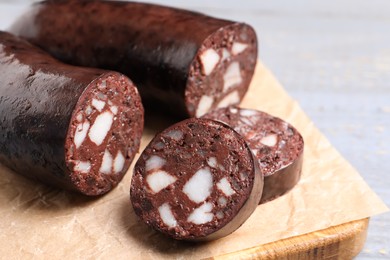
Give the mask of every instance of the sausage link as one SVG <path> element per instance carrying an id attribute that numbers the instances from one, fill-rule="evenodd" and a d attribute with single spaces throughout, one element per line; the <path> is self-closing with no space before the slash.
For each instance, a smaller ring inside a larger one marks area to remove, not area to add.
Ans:
<path id="1" fill-rule="evenodd" d="M 143 109 L 137 89 L 127 77 L 115 72 L 71 66 L 62 63 L 27 42 L 8 33 L 0 31 L 0 162 L 17 172 L 26 176 L 57 187 L 73 190 L 92 196 L 103 194 L 115 187 L 125 174 L 139 148 L 143 127 Z"/>
<path id="2" fill-rule="evenodd" d="M 157 110 L 165 109 L 178 115 L 186 117 L 201 116 L 211 109 L 239 103 L 247 91 L 257 60 L 257 41 L 255 31 L 247 24 L 213 18 L 202 14 L 179 9 L 150 4 L 113 1 L 71 1 L 44 1 L 33 5 L 11 28 L 11 32 L 24 38 L 48 52 L 59 60 L 72 64 L 118 71 L 130 77 L 139 88 L 146 109 Z"/>

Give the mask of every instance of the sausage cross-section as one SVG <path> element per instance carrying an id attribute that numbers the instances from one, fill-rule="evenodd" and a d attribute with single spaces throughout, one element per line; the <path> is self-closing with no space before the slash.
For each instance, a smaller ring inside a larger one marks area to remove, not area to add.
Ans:
<path id="1" fill-rule="evenodd" d="M 244 139 L 231 128 L 224 124 L 213 120 L 192 118 L 180 122 L 166 129 L 160 133 L 150 142 L 141 155 L 135 166 L 130 191 L 132 204 L 135 212 L 143 222 L 167 235 L 180 240 L 192 240 L 196 241 L 216 239 L 228 235 L 241 226 L 257 207 L 261 196 L 263 184 L 263 178 L 258 165 Z"/>
<path id="2" fill-rule="evenodd" d="M 130 80 L 124 75 L 114 72 L 72 66 L 61 63 L 44 52 L 25 41 L 8 33 L 0 31 L 0 162 L 17 172 L 26 176 L 57 187 L 73 190 L 90 196 L 103 194 L 115 187 L 125 174 L 139 148 L 143 127 L 143 109 L 138 91 Z"/>
<path id="3" fill-rule="evenodd" d="M 218 19 L 194 12 L 151 4 L 114 1 L 100 1 L 70 0 L 68 1 L 45 1 L 34 4 L 11 28 L 11 32 L 37 45 L 58 59 L 71 64 L 119 71 L 130 77 L 138 87 L 145 106 L 160 109 L 165 108 L 182 116 L 199 117 L 212 109 L 239 103 L 246 92 L 253 74 L 257 58 L 257 41 L 255 31 L 247 24 Z"/>
<path id="4" fill-rule="evenodd" d="M 281 119 L 260 111 L 235 107 L 229 107 L 212 111 L 203 117 L 223 122 L 234 128 L 240 134 L 244 137 L 252 151 L 259 161 L 260 167 L 264 176 L 264 189 L 260 204 L 274 199 L 284 194 L 295 186 L 300 178 L 303 159 L 304 142 L 302 136 L 293 126 Z"/>

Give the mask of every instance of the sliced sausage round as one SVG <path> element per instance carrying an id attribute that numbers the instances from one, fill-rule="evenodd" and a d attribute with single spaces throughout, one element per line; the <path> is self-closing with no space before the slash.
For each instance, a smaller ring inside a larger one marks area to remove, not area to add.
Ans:
<path id="1" fill-rule="evenodd" d="M 160 133 L 150 142 L 141 155 L 135 166 L 130 191 L 131 199 L 134 210 L 141 220 L 153 228 L 173 238 L 181 240 L 212 240 L 228 235 L 241 226 L 256 208 L 261 197 L 263 182 L 263 178 L 258 165 L 244 139 L 228 126 L 214 120 L 193 118 L 179 122 Z"/>
<path id="2" fill-rule="evenodd" d="M 11 32 L 39 46 L 58 59 L 71 64 L 114 70 L 129 76 L 138 87 L 145 106 L 152 109 L 167 109 L 182 116 L 199 117 L 211 109 L 239 103 L 246 92 L 253 74 L 257 59 L 257 41 L 255 32 L 251 26 L 242 23 L 213 18 L 202 14 L 179 9 L 150 4 L 114 1 L 74 1 L 45 1 L 34 4 L 11 28 Z"/>
<path id="3" fill-rule="evenodd" d="M 229 107 L 212 111 L 203 117 L 223 122 L 235 129 L 238 133 L 244 137 L 252 151 L 257 158 L 264 177 L 264 189 L 260 204 L 274 199 L 284 194 L 293 188 L 300 179 L 303 159 L 304 141 L 299 132 L 290 124 L 281 119 L 260 111 L 235 107 Z"/>
<path id="4" fill-rule="evenodd" d="M 8 33 L 0 31 L 0 162 L 17 172 L 26 176 L 57 187 L 73 190 L 92 196 L 103 194 L 115 187 L 125 174 L 139 148 L 143 127 L 143 109 L 138 91 L 130 80 L 124 75 L 114 72 L 65 65 L 27 42 Z"/>

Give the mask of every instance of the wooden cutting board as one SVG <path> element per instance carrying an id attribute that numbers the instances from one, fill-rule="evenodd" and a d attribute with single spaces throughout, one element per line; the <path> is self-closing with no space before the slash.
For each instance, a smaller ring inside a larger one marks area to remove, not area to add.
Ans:
<path id="1" fill-rule="evenodd" d="M 350 222 L 311 233 L 289 238 L 240 251 L 211 258 L 212 259 L 272 259 L 285 260 L 334 259 L 339 259 L 344 260 L 351 259 L 357 255 L 362 249 L 364 245 L 367 233 L 369 218 Z"/>

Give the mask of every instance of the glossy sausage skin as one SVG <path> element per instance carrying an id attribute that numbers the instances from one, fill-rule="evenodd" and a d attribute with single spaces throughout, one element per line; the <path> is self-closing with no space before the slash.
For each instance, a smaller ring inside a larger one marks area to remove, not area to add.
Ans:
<path id="1" fill-rule="evenodd" d="M 71 66 L 61 63 L 24 40 L 5 32 L 0 33 L 0 162 L 17 172 L 28 177 L 60 188 L 72 190 L 91 196 L 103 194 L 115 187 L 125 174 L 138 149 L 143 128 L 143 109 L 137 89 L 127 77 L 115 72 Z M 104 154 L 106 157 L 105 163 L 106 167 L 102 167 Z"/>
<path id="2" fill-rule="evenodd" d="M 131 78 L 139 89 L 145 106 L 150 109 L 167 110 L 183 117 L 194 116 L 199 117 L 211 109 L 239 103 L 246 92 L 253 74 L 257 58 L 257 41 L 255 32 L 249 25 L 215 18 L 189 11 L 150 4 L 113 1 L 46 1 L 34 4 L 11 28 L 11 32 L 24 38 L 48 52 L 59 60 L 70 64 L 114 70 L 123 73 Z"/>

